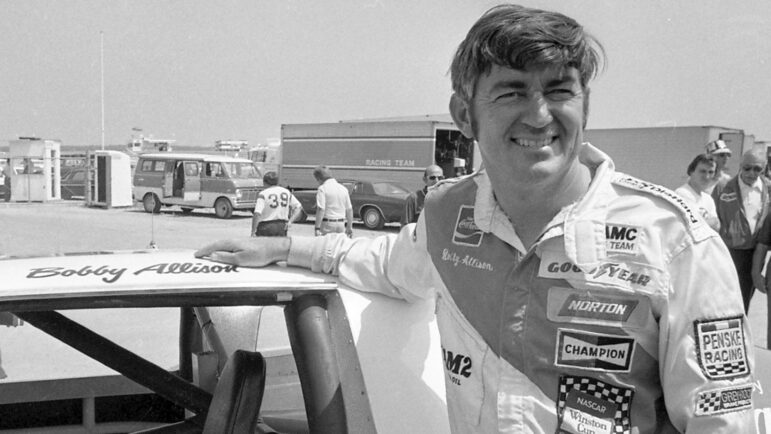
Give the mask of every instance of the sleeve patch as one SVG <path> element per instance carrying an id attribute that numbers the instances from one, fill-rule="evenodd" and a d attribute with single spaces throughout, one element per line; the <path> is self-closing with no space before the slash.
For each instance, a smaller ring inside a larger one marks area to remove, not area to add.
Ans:
<path id="1" fill-rule="evenodd" d="M 712 390 L 699 393 L 696 404 L 695 411 L 695 416 L 707 416 L 750 409 L 752 408 L 752 403 L 753 385 L 744 385 Z"/>
<path id="2" fill-rule="evenodd" d="M 703 373 L 708 379 L 715 380 L 749 376 L 750 372 L 747 355 L 744 329 L 743 324 L 744 320 L 742 316 L 709 320 L 694 320 L 694 333 L 696 341 L 696 351 L 697 359 Z"/>
<path id="3" fill-rule="evenodd" d="M 683 213 L 687 221 L 689 226 L 693 226 L 701 222 L 685 200 L 674 192 L 664 187 L 626 175 L 616 178 L 613 182 L 618 185 L 624 186 L 631 189 L 648 193 L 652 195 L 663 199 L 670 203 Z"/>

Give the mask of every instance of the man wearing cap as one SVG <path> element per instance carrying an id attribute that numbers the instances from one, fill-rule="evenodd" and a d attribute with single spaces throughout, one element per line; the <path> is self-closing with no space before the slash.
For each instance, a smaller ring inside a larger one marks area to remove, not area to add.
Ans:
<path id="1" fill-rule="evenodd" d="M 722 187 L 719 183 L 712 193 L 720 225 L 719 234 L 728 248 L 737 272 L 746 314 L 754 291 L 752 268 L 754 252 L 762 224 L 768 212 L 769 202 L 769 184 L 762 175 L 765 171 L 766 165 L 766 157 L 762 152 L 750 150 L 743 154 L 738 175 L 732 178 Z"/>
<path id="2" fill-rule="evenodd" d="M 278 185 L 278 177 L 275 171 L 268 171 L 263 177 L 264 185 L 268 187 L 260 192 L 257 199 L 252 220 L 251 231 L 251 236 L 286 236 L 290 224 L 298 219 L 303 208 L 300 203 L 289 190 Z"/>
<path id="3" fill-rule="evenodd" d="M 405 209 L 402 218 L 401 225 L 404 226 L 410 223 L 416 223 L 420 214 L 423 209 L 425 199 L 428 189 L 444 179 L 443 169 L 437 165 L 429 165 L 424 171 L 423 179 L 425 186 L 420 189 L 415 191 L 408 196 L 405 202 Z"/>
<path id="4" fill-rule="evenodd" d="M 732 153 L 723 140 L 715 140 L 710 142 L 705 146 L 707 155 L 711 156 L 716 163 L 716 168 L 713 180 L 706 190 L 707 194 L 711 194 L 716 185 L 725 186 L 727 182 L 731 179 L 731 175 L 728 173 L 726 165 L 729 158 L 731 157 Z"/>

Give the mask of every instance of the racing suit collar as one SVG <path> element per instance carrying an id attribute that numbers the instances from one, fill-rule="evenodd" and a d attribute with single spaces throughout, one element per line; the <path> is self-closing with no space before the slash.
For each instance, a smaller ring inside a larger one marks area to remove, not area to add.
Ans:
<path id="1" fill-rule="evenodd" d="M 611 191 L 610 182 L 615 172 L 613 163 L 609 156 L 588 143 L 584 143 L 579 153 L 579 161 L 591 169 L 593 176 L 588 190 L 579 201 L 562 209 L 550 222 L 541 238 L 543 240 L 564 234 L 566 255 L 578 266 L 588 270 L 596 267 L 598 263 L 606 258 L 605 243 L 605 224 L 607 209 Z M 474 177 L 477 188 L 474 210 L 475 225 L 483 231 L 491 233 L 524 254 L 527 251 L 509 219 L 496 200 L 487 172 L 483 168 Z"/>

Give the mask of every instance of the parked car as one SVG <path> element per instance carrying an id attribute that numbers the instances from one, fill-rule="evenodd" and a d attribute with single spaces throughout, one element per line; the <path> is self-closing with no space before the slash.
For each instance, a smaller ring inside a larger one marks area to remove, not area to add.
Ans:
<path id="1" fill-rule="evenodd" d="M 403 215 L 406 197 L 411 193 L 404 187 L 393 182 L 376 180 L 358 180 L 342 179 L 337 181 L 349 190 L 355 219 L 360 219 L 368 229 L 380 229 L 387 223 L 399 222 Z M 293 192 L 301 203 L 306 216 L 315 215 L 316 211 L 316 190 L 302 190 Z"/>
<path id="2" fill-rule="evenodd" d="M 61 198 L 66 200 L 75 199 L 85 199 L 86 183 L 87 175 L 85 167 L 74 167 L 67 170 L 62 170 L 61 177 L 60 192 L 61 190 Z"/>

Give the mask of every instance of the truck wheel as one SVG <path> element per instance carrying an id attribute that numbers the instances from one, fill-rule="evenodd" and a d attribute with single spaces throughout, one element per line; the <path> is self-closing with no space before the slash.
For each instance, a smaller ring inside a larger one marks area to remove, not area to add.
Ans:
<path id="1" fill-rule="evenodd" d="M 146 212 L 155 214 L 160 212 L 161 207 L 161 203 L 158 198 L 154 193 L 146 193 L 143 199 L 143 205 Z"/>
<path id="2" fill-rule="evenodd" d="M 362 217 L 365 226 L 369 229 L 382 229 L 384 225 L 384 219 L 380 213 L 376 208 L 371 207 L 364 210 Z"/>
<path id="3" fill-rule="evenodd" d="M 227 219 L 231 217 L 233 211 L 233 207 L 230 201 L 226 198 L 220 198 L 215 201 L 214 207 L 216 216 L 223 219 Z"/>

